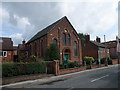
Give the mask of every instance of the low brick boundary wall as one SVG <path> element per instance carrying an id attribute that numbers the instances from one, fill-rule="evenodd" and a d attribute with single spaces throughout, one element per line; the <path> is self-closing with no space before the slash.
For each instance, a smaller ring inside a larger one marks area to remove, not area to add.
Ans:
<path id="1" fill-rule="evenodd" d="M 105 67 L 105 64 L 100 64 L 102 65 L 95 65 L 91 66 L 91 69 L 102 67 Z"/>
<path id="2" fill-rule="evenodd" d="M 118 59 L 113 59 L 112 62 L 113 66 L 114 64 L 118 64 L 119 61 L 119 65 L 120 64 L 120 60 L 118 61 Z"/>
<path id="3" fill-rule="evenodd" d="M 86 70 L 86 67 L 82 67 L 78 68 L 74 68 L 68 69 L 59 70 L 59 74 L 58 72 L 59 75 L 64 74 L 75 72 L 79 71 Z"/>
<path id="4" fill-rule="evenodd" d="M 2 85 L 12 83 L 23 81 L 29 80 L 40 79 L 41 78 L 53 76 L 53 74 L 34 74 L 32 75 L 26 75 L 18 76 L 10 77 L 2 78 Z"/>
<path id="5" fill-rule="evenodd" d="M 60 69 L 59 66 L 59 61 L 58 60 L 54 60 L 55 70 L 55 75 L 58 75 L 70 73 L 80 71 L 88 69 L 95 69 L 93 68 L 105 67 L 105 64 L 98 65 L 94 65 L 90 67 L 92 68 L 89 68 L 89 66 L 81 67 L 76 68 L 78 67 L 74 68 L 68 69 Z"/>

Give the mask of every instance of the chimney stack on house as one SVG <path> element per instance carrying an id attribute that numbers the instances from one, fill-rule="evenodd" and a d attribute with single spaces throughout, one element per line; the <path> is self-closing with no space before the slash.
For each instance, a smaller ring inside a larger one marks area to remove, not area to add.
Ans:
<path id="1" fill-rule="evenodd" d="M 22 42 L 22 48 L 25 48 L 25 45 L 26 43 L 24 39 Z"/>
<path id="2" fill-rule="evenodd" d="M 97 35 L 96 39 L 96 43 L 97 42 L 101 43 L 101 41 L 99 37 Z"/>
<path id="3" fill-rule="evenodd" d="M 85 35 L 86 40 L 87 42 L 90 41 L 90 35 Z"/>

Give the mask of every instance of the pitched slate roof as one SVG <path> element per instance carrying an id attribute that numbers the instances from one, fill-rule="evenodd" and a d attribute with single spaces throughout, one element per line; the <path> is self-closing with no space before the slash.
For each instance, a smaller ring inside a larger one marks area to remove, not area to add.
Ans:
<path id="1" fill-rule="evenodd" d="M 113 48 L 117 47 L 117 41 L 115 40 L 111 41 L 101 43 L 105 45 L 109 48 Z M 119 39 L 119 41 L 120 41 L 120 40 Z"/>
<path id="2" fill-rule="evenodd" d="M 92 41 L 91 40 L 92 43 L 99 47 L 103 47 L 103 48 L 107 47 L 107 46 L 98 42 Z"/>
<path id="3" fill-rule="evenodd" d="M 64 17 L 60 19 L 52 24 L 48 26 L 39 32 L 28 41 L 27 43 L 29 43 L 45 35 L 48 33 L 49 33 L 50 30 L 59 23 L 62 19 L 67 18 L 65 15 Z"/>

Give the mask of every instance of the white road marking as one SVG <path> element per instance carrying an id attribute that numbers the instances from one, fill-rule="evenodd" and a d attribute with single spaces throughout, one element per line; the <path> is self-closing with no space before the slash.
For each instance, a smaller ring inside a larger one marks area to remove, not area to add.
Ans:
<path id="1" fill-rule="evenodd" d="M 103 76 L 99 78 L 92 80 L 90 81 L 93 82 L 94 82 L 101 79 L 106 77 L 110 75 L 106 75 L 104 76 Z"/>

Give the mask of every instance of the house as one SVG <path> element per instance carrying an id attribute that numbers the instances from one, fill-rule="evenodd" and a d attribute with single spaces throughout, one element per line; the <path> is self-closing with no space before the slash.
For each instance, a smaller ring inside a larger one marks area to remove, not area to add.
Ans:
<path id="1" fill-rule="evenodd" d="M 27 53 L 27 49 L 25 39 L 24 41 L 23 39 L 22 44 L 18 44 L 17 55 L 18 53 L 18 61 L 21 61 L 19 60 L 24 61 L 26 58 L 27 55 L 28 57 Z"/>
<path id="2" fill-rule="evenodd" d="M 1 45 L 0 51 L 0 55 L 2 62 L 6 62 L 13 61 L 13 40 L 12 42 L 11 38 L 5 37 L 0 37 L 0 47 Z"/>
<path id="3" fill-rule="evenodd" d="M 41 32 L 39 32 L 29 40 L 26 44 L 28 48 L 28 56 L 34 55 L 38 57 L 38 58 L 42 58 L 45 57 L 45 53 L 47 48 L 49 48 L 50 44 L 52 43 L 56 44 L 59 48 L 60 52 L 59 51 L 60 57 L 60 63 L 61 63 L 65 60 L 80 61 L 81 63 L 82 59 L 82 52 L 81 41 L 76 31 L 72 25 L 69 21 L 65 15 L 64 17 L 55 22 L 42 30 L 39 31 Z"/>
<path id="4" fill-rule="evenodd" d="M 118 56 L 117 51 L 117 41 L 115 40 L 111 41 L 101 43 L 105 45 L 109 48 L 110 56 L 112 59 L 117 59 Z"/>
<path id="5" fill-rule="evenodd" d="M 13 60 L 15 63 L 18 59 L 18 46 L 13 46 Z"/>
<path id="6" fill-rule="evenodd" d="M 82 44 L 82 50 L 83 54 L 82 52 L 83 57 L 81 58 L 84 58 L 86 56 L 92 57 L 98 62 L 96 63 L 100 62 L 100 59 L 104 58 L 109 56 L 109 49 L 107 48 L 108 47 L 102 44 L 101 45 L 101 41 L 99 37 L 96 38 L 96 41 L 91 41 L 90 39 L 90 35 L 85 35 L 85 42 L 83 46 Z"/>

